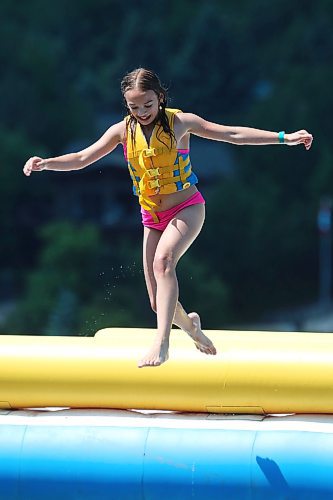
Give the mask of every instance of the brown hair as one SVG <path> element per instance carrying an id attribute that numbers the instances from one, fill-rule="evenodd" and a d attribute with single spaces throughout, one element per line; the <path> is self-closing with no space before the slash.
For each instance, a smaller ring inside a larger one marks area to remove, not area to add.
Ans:
<path id="1" fill-rule="evenodd" d="M 125 93 L 136 88 L 145 91 L 151 90 L 154 91 L 160 101 L 160 110 L 157 119 L 160 123 L 160 127 L 158 128 L 156 136 L 158 140 L 163 143 L 158 137 L 162 130 L 170 136 L 171 140 L 171 145 L 176 142 L 176 139 L 173 130 L 172 130 L 165 110 L 168 102 L 168 98 L 167 89 L 162 85 L 158 76 L 151 70 L 143 68 L 138 68 L 125 75 L 121 82 L 121 90 L 127 110 L 129 111 L 125 98 Z M 129 123 L 132 141 L 134 144 L 135 133 L 137 122 L 130 112 Z"/>

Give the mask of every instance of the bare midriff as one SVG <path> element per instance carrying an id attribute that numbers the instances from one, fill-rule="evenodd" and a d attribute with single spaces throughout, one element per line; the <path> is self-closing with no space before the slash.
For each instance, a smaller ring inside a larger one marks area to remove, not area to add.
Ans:
<path id="1" fill-rule="evenodd" d="M 189 188 L 169 194 L 157 194 L 149 197 L 158 207 L 156 210 L 158 212 L 168 210 L 181 203 L 185 201 L 193 195 L 197 190 L 196 186 L 192 184 Z"/>

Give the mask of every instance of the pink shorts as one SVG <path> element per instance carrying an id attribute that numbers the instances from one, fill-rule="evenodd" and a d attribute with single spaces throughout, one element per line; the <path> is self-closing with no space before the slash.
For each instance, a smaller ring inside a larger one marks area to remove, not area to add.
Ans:
<path id="1" fill-rule="evenodd" d="M 197 204 L 205 204 L 205 200 L 199 191 L 196 191 L 190 198 L 168 210 L 156 212 L 157 217 L 158 215 L 159 222 L 155 222 L 150 212 L 141 207 L 142 222 L 144 226 L 162 231 L 164 231 L 170 221 L 183 209 L 189 206 Z"/>

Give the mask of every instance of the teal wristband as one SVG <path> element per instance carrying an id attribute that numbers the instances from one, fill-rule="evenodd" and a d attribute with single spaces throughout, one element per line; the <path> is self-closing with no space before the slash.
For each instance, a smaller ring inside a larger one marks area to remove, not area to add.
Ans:
<path id="1" fill-rule="evenodd" d="M 285 131 L 280 131 L 278 134 L 278 139 L 280 144 L 283 144 L 284 143 L 285 135 Z"/>

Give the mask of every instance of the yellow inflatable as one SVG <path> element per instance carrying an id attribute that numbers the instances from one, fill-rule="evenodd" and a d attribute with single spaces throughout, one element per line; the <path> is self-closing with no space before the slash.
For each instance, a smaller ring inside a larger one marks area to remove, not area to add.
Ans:
<path id="1" fill-rule="evenodd" d="M 46 406 L 129 409 L 153 409 L 195 412 L 234 413 L 333 413 L 333 333 L 323 333 L 214 331 L 206 332 L 213 341 L 218 351 L 217 356 L 207 356 L 196 349 L 191 339 L 179 330 L 173 330 L 171 336 L 170 359 L 159 367 L 137 369 L 137 361 L 150 347 L 155 331 L 147 329 L 126 329 L 115 328 L 98 331 L 95 337 L 52 337 L 0 335 L 0 408 L 42 407 Z"/>

